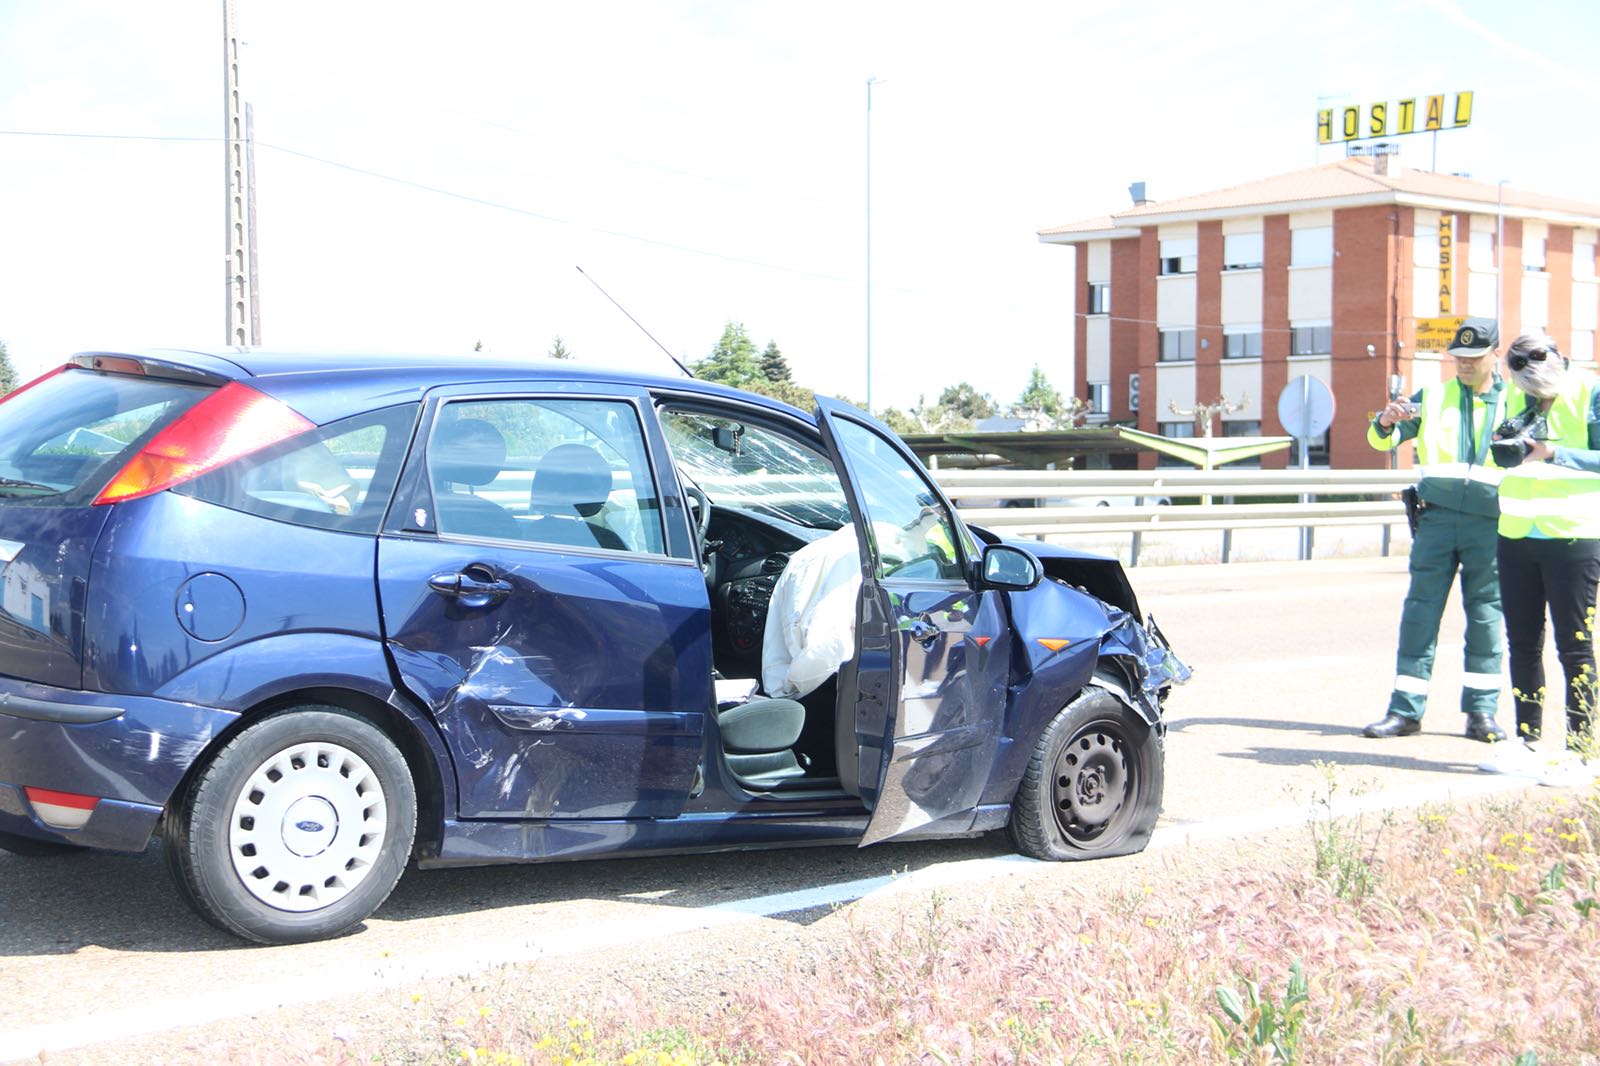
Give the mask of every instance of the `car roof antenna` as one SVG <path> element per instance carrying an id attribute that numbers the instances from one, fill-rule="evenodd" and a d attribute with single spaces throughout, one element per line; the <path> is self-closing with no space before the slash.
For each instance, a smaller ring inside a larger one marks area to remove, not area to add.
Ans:
<path id="1" fill-rule="evenodd" d="M 676 357 L 636 319 L 602 287 L 582 269 L 581 265 L 576 265 L 578 272 L 583 276 L 664 352 L 671 361 L 688 377 L 692 379 L 696 377 L 685 364 Z"/>

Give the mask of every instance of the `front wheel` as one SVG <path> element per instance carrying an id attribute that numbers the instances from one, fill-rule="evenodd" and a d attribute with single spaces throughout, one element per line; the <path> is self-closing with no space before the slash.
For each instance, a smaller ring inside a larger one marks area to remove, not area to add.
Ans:
<path id="1" fill-rule="evenodd" d="M 176 800 L 166 819 L 164 850 L 169 870 L 194 909 L 211 924 L 248 940 L 271 944 L 302 942 L 340 935 L 363 921 L 390 895 L 409 857 L 417 822 L 415 788 L 408 766 L 393 742 L 372 723 L 332 707 L 299 707 L 267 717 L 247 727 L 216 754 Z"/>
<path id="2" fill-rule="evenodd" d="M 1142 850 L 1148 842 L 1160 810 L 1164 779 L 1163 741 L 1157 732 L 1108 691 L 1090 686 L 1058 714 L 1039 738 L 1012 805 L 1009 832 L 1018 851 L 1038 859 L 1063 860 L 1130 854 Z"/>

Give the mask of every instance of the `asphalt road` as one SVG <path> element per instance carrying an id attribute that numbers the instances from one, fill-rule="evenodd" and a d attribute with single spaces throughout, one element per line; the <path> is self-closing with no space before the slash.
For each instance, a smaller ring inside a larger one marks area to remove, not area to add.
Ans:
<path id="1" fill-rule="evenodd" d="M 342 988 L 393 985 L 435 967 L 462 969 L 508 959 L 594 950 L 652 935 L 860 895 L 894 872 L 982 879 L 1010 867 L 1002 834 L 981 840 L 408 873 L 387 905 L 356 934 L 334 942 L 279 948 L 249 948 L 201 923 L 176 897 L 155 844 L 144 855 L 24 859 L 0 852 L 0 1059 L 190 1020 L 243 1014 Z M 1375 802 L 1447 800 L 1510 784 L 1474 769 L 1485 749 L 1459 735 L 1460 610 L 1453 598 L 1446 616 L 1434 694 L 1422 735 L 1386 741 L 1363 740 L 1358 727 L 1383 713 L 1393 669 L 1393 644 L 1405 582 L 1405 559 L 1367 559 L 1139 568 L 1133 575 L 1141 600 L 1197 674 L 1170 701 L 1165 805 L 1159 834 L 1165 847 L 1220 833 L 1248 834 L 1254 825 L 1303 823 L 1308 804 L 1328 788 L 1320 763 L 1335 764 L 1341 795 L 1364 794 Z"/>

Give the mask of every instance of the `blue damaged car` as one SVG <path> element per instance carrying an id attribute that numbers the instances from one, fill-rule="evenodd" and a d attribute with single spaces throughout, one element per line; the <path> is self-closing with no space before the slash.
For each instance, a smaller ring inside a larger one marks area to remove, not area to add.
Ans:
<path id="1" fill-rule="evenodd" d="M 1149 840 L 1163 792 L 1163 699 L 1189 672 L 1142 613 L 1119 563 L 1041 543 L 1011 544 L 964 522 L 902 441 L 859 409 L 820 397 L 814 414 L 720 386 L 535 360 L 166 351 L 88 352 L 0 400 L 0 847 L 21 856 L 93 848 L 140 852 L 156 836 L 178 888 L 205 920 L 248 940 L 276 944 L 335 936 L 358 925 L 384 902 L 409 862 L 429 867 L 962 836 L 1005 829 L 1022 853 L 1052 860 L 1136 852 Z"/>

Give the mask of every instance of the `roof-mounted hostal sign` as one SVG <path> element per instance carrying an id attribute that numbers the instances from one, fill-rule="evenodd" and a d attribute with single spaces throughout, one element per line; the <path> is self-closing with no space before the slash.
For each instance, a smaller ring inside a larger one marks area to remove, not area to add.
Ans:
<path id="1" fill-rule="evenodd" d="M 1467 127 L 1471 122 L 1473 91 L 1405 98 L 1394 102 L 1388 101 L 1323 109 L 1317 111 L 1317 136 L 1319 145 Z"/>

